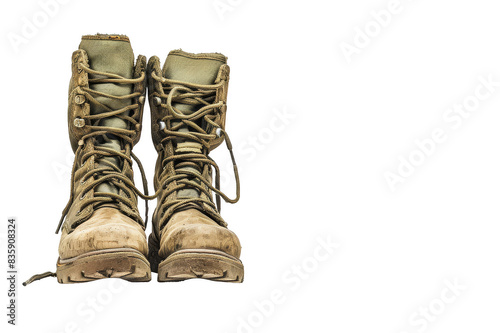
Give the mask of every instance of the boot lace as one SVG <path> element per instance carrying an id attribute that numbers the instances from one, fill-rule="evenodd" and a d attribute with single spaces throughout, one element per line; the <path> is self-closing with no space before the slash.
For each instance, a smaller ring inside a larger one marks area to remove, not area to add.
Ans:
<path id="1" fill-rule="evenodd" d="M 188 204 L 208 205 L 220 213 L 221 209 L 221 196 L 227 203 L 236 203 L 240 197 L 240 183 L 238 171 L 229 136 L 216 121 L 220 116 L 222 101 L 215 103 L 216 91 L 224 83 L 222 82 L 211 85 L 203 85 L 168 79 L 158 76 L 153 72 L 151 76 L 155 80 L 160 82 L 163 87 L 163 93 L 154 93 L 157 104 L 168 111 L 166 116 L 160 120 L 160 129 L 166 135 L 160 142 L 164 155 L 161 164 L 162 170 L 158 178 L 163 190 L 160 201 L 164 206 L 163 212 L 171 212 L 162 216 L 159 224 L 161 228 L 174 211 Z M 223 137 L 231 157 L 236 184 L 236 196 L 233 200 L 220 190 L 220 169 L 214 160 L 207 155 L 210 150 L 210 142 L 219 137 Z M 179 138 L 198 143 L 202 146 L 201 152 L 177 153 L 171 150 L 165 154 L 167 143 Z M 164 202 L 169 195 L 183 189 L 196 189 L 207 197 L 177 198 Z M 189 168 L 202 171 L 206 165 L 213 167 L 215 171 L 215 188 L 209 180 L 203 177 L 202 172 L 193 172 Z M 191 114 L 187 115 L 172 105 L 176 103 L 200 107 Z M 216 194 L 216 206 L 212 200 L 211 190 Z M 182 127 L 188 127 L 189 131 L 178 131 Z M 168 185 L 175 181 L 176 185 L 171 187 L 167 190 Z M 161 103 L 162 99 L 166 99 L 166 103 Z M 199 125 L 200 119 L 204 126 Z"/>
<path id="2" fill-rule="evenodd" d="M 83 136 L 79 142 L 76 152 L 71 174 L 71 186 L 70 197 L 62 215 L 56 230 L 57 235 L 74 200 L 74 184 L 78 161 L 82 167 L 87 163 L 88 159 L 94 156 L 96 160 L 99 159 L 99 166 L 86 172 L 80 181 L 84 186 L 81 192 L 82 197 L 102 183 L 107 182 L 124 191 L 126 197 L 115 193 L 94 191 L 94 197 L 87 200 L 82 204 L 80 211 L 90 205 L 98 205 L 106 203 L 115 203 L 120 202 L 126 205 L 131 209 L 135 209 L 135 204 L 130 198 L 135 194 L 145 200 L 146 215 L 145 226 L 147 222 L 148 208 L 147 198 L 149 200 L 147 182 L 142 164 L 138 158 L 131 151 L 134 136 L 140 128 L 140 124 L 134 119 L 134 115 L 127 115 L 127 111 L 139 112 L 139 103 L 132 104 L 117 110 L 112 109 L 96 100 L 96 96 L 104 97 L 117 100 L 125 100 L 141 96 L 141 92 L 135 92 L 130 94 L 118 96 L 97 91 L 83 86 L 83 94 L 90 104 L 106 109 L 101 113 L 82 117 L 91 132 Z M 82 70 L 97 77 L 87 80 L 93 84 L 100 83 L 133 84 L 139 83 L 145 79 L 144 72 L 139 78 L 131 79 L 115 74 L 94 70 L 80 63 Z M 126 160 L 132 165 L 132 159 L 136 161 L 140 170 L 145 194 L 136 188 L 132 180 L 126 176 L 121 168 L 101 157 L 117 157 L 122 162 Z M 108 141 L 111 139 L 119 139 L 125 143 L 125 148 L 118 151 L 104 146 L 96 145 L 89 152 L 84 152 L 85 146 L 90 139 L 94 142 L 98 140 Z M 129 123 L 133 129 L 123 129 L 100 125 L 103 119 L 117 117 Z M 91 177 L 95 178 L 87 183 Z"/>

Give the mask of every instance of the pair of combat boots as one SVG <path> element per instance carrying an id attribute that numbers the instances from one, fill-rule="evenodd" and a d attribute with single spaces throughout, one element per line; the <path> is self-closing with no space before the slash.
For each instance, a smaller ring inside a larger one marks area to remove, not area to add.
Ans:
<path id="1" fill-rule="evenodd" d="M 130 281 L 150 281 L 152 271 L 158 273 L 158 281 L 176 281 L 193 278 L 242 283 L 244 270 L 239 258 L 241 246 L 237 236 L 227 228 L 220 214 L 220 197 L 233 204 L 239 197 L 239 179 L 230 141 L 225 131 L 226 102 L 229 76 L 229 68 L 224 55 L 216 53 L 193 54 L 178 50 L 170 52 L 161 70 L 159 57 L 153 56 L 146 64 L 146 57 L 139 55 L 134 66 L 134 56 L 128 37 L 121 35 L 97 35 L 83 36 L 78 50 L 72 55 L 72 76 L 69 89 L 68 124 L 70 140 L 75 156 L 71 179 L 71 195 L 56 232 L 62 231 L 56 273 L 46 273 L 34 277 L 29 282 L 51 275 L 61 283 L 85 282 L 103 278 L 120 278 Z M 131 150 L 140 138 L 146 87 L 151 108 L 152 139 L 158 154 L 154 176 L 155 194 L 149 197 L 143 167 Z M 227 146 L 233 162 L 237 187 L 236 199 L 230 199 L 220 191 L 219 167 L 209 156 L 209 152 L 224 142 Z M 141 218 L 137 205 L 138 196 L 146 200 L 146 216 L 148 200 L 157 198 L 157 206 L 152 217 L 153 229 L 148 241 L 145 233 L 146 222 Z M 134 159 L 141 170 L 144 187 L 144 194 L 134 186 L 132 167 Z M 211 184 L 214 170 L 216 187 Z M 213 199 L 213 191 L 216 197 L 216 205 Z"/>

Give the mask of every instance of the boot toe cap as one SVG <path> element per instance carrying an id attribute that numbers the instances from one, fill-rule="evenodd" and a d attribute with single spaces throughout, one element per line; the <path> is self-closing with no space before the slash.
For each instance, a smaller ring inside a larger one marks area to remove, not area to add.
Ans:
<path id="1" fill-rule="evenodd" d="M 114 209 L 103 208 L 96 211 L 93 216 L 70 233 L 63 232 L 59 246 L 59 252 L 60 258 L 65 259 L 74 257 L 88 252 L 106 249 L 131 248 L 136 250 L 147 256 L 148 250 L 146 236 L 144 231 L 140 225 L 136 222 Z"/>
<path id="2" fill-rule="evenodd" d="M 190 214 L 185 214 L 184 219 L 174 219 L 175 215 L 162 232 L 159 255 L 164 258 L 177 251 L 191 249 L 210 249 L 222 251 L 238 259 L 241 251 L 241 246 L 238 238 L 235 233 L 226 228 L 219 225 L 215 222 L 204 215 L 200 216 L 201 212 Z"/>

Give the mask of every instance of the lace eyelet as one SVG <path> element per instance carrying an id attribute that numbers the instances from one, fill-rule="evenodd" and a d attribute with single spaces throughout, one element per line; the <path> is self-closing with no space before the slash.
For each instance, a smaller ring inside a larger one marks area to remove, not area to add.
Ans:
<path id="1" fill-rule="evenodd" d="M 166 127 L 166 125 L 164 121 L 158 121 L 159 130 L 161 131 L 165 129 Z"/>
<path id="2" fill-rule="evenodd" d="M 77 118 L 74 118 L 73 125 L 78 128 L 81 128 L 85 126 L 85 120 L 79 117 L 75 117 Z"/>
<path id="3" fill-rule="evenodd" d="M 80 105 L 84 103 L 85 103 L 86 99 L 84 95 L 83 95 L 77 94 L 79 95 L 75 95 L 74 100 L 75 104 Z"/>

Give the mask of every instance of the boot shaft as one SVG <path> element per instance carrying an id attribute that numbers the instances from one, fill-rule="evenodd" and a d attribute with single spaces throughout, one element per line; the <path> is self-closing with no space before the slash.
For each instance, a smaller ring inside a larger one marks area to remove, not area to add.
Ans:
<path id="1" fill-rule="evenodd" d="M 137 208 L 137 196 L 133 189 L 133 175 L 131 155 L 132 147 L 139 141 L 144 103 L 146 58 L 140 54 L 134 67 L 134 58 L 128 37 L 121 35 L 99 35 L 83 36 L 78 50 L 72 54 L 72 75 L 69 88 L 68 123 L 70 141 L 75 154 L 75 160 L 72 173 L 72 188 L 69 203 L 65 210 L 66 222 L 63 227 L 70 231 L 91 217 L 96 208 L 107 207 L 116 208 L 139 223 L 144 224 Z"/>
<path id="2" fill-rule="evenodd" d="M 158 232 L 164 225 L 175 211 L 194 208 L 204 212 L 221 225 L 226 225 L 213 202 L 211 187 L 206 184 L 212 184 L 212 166 L 217 167 L 208 157 L 209 152 L 221 144 L 224 138 L 218 135 L 225 126 L 227 92 L 229 77 L 229 69 L 226 56 L 216 53 L 191 54 L 180 50 L 170 51 L 162 70 L 158 57 L 152 57 L 148 64 L 148 92 L 151 109 L 152 129 L 153 141 L 158 152 L 154 181 L 156 190 L 160 189 L 162 192 L 158 198 L 158 204 L 153 217 L 154 228 Z"/>
<path id="3" fill-rule="evenodd" d="M 166 137 L 162 132 L 162 120 L 171 113 L 165 106 L 168 98 L 160 96 L 166 96 L 171 87 L 182 86 L 182 83 L 205 86 L 209 89 L 211 88 L 215 90 L 215 98 L 213 103 L 222 103 L 218 109 L 214 121 L 223 129 L 225 128 L 227 95 L 230 69 L 227 63 L 227 59 L 224 55 L 217 53 L 202 53 L 196 54 L 185 52 L 181 50 L 175 50 L 170 52 L 165 61 L 163 68 L 162 70 L 158 56 L 153 56 L 148 63 L 148 93 L 151 110 L 151 125 L 153 142 L 157 150 L 161 149 L 161 141 Z M 200 108 L 200 105 L 192 105 L 175 102 L 171 105 L 186 115 L 190 115 L 196 110 Z M 223 139 L 218 137 L 210 140 L 210 150 L 212 150 L 222 143 Z M 212 135 L 216 134 L 216 128 L 206 124 L 200 124 L 208 134 Z M 178 91 L 181 93 L 186 91 Z"/>
<path id="4" fill-rule="evenodd" d="M 131 79 L 138 79 L 145 73 L 146 65 L 146 59 L 143 55 L 138 56 L 135 67 L 133 52 L 128 37 L 121 35 L 104 35 L 99 34 L 83 36 L 78 50 L 73 53 L 72 60 L 72 74 L 69 87 L 68 112 L 68 125 L 70 141 L 74 152 L 78 147 L 78 142 L 85 135 L 91 132 L 90 126 L 94 121 L 85 120 L 85 116 L 100 114 L 110 109 L 117 110 L 132 104 L 138 104 L 139 106 L 132 115 L 128 110 L 125 115 L 130 116 L 140 125 L 135 128 L 130 128 L 130 124 L 116 116 L 103 120 L 103 125 L 125 129 L 134 130 L 133 143 L 137 143 L 140 137 L 146 85 L 145 80 L 132 84 L 100 83 L 89 83 L 89 79 L 99 79 L 99 75 L 92 74 L 82 68 L 86 67 L 92 70 L 110 73 Z M 105 94 L 120 96 L 128 95 L 134 93 L 140 93 L 140 96 L 129 99 L 115 99 L 103 96 L 89 96 L 88 91 L 90 89 Z M 91 103 L 90 98 L 104 105 L 103 106 Z"/>

